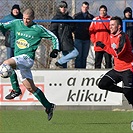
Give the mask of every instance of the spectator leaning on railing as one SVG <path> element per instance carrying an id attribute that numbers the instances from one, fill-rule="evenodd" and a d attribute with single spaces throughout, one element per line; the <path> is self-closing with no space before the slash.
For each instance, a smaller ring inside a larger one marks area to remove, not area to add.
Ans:
<path id="1" fill-rule="evenodd" d="M 92 22 L 89 29 L 90 33 L 90 38 L 91 40 L 94 45 L 95 57 L 95 68 L 101 68 L 101 64 L 103 59 L 103 54 L 105 58 L 105 68 L 111 68 L 112 66 L 111 55 L 101 49 L 101 48 L 96 46 L 97 43 L 104 43 L 106 45 L 110 45 L 110 35 L 109 26 L 109 22 L 104 22 L 104 20 L 110 20 L 111 17 L 107 15 L 107 7 L 105 5 L 101 5 L 99 9 L 99 11 L 100 15 L 94 18 L 93 20 L 98 20 L 101 22 L 95 22 L 97 21 Z"/>
<path id="2" fill-rule="evenodd" d="M 5 36 L 5 45 L 7 48 L 7 58 L 13 57 L 14 55 L 14 44 L 15 38 L 14 31 L 8 31 L 10 30 L 6 31 L 7 32 L 3 33 Z M 19 5 L 16 4 L 12 6 L 11 13 L 6 16 L 3 17 L 2 21 L 6 21 L 4 22 L 10 21 L 16 19 L 22 19 L 23 17 L 22 12 L 21 14 Z"/>

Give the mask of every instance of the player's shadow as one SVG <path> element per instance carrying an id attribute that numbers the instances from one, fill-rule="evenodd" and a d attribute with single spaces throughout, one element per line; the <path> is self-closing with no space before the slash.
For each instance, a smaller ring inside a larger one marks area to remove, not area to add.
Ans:
<path id="1" fill-rule="evenodd" d="M 64 124 L 68 125 L 72 125 L 72 124 L 76 125 L 83 124 L 96 125 L 107 125 L 105 124 L 109 125 L 107 124 L 113 125 L 118 124 L 116 125 L 120 124 L 121 126 L 121 124 L 126 125 L 124 124 L 129 124 L 129 122 L 120 122 L 122 123 L 114 122 L 82 122 L 76 123 L 68 122 L 70 123 L 62 122 L 52 122 L 52 124 L 53 124 L 57 125 L 55 124 L 60 125 L 64 125 Z"/>

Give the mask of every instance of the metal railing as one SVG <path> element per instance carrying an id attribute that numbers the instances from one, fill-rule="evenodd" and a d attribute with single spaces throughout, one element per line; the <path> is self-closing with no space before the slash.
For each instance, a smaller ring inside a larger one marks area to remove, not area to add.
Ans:
<path id="1" fill-rule="evenodd" d="M 73 23 L 81 22 L 79 23 L 83 22 L 81 23 L 86 22 L 109 22 L 109 20 L 34 20 L 34 22 L 39 23 L 45 23 L 58 22 L 65 22 L 63 23 L 68 22 L 75 22 Z M 123 25 L 123 32 L 127 31 L 126 30 L 126 23 L 129 22 L 133 22 L 133 20 L 122 20 L 123 24 L 122 27 Z M 5 20 L 7 21 L 3 20 L 0 20 L 0 22 L 4 23 L 9 21 L 11 20 Z"/>

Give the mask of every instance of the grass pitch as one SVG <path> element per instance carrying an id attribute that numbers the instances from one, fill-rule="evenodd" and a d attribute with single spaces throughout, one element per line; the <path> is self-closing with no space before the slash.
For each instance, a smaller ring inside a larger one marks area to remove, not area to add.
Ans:
<path id="1" fill-rule="evenodd" d="M 70 110 L 56 110 L 54 111 L 54 115 L 51 121 L 47 121 L 47 115 L 41 110 L 9 110 L 7 111 L 4 110 L 0 111 L 0 133 L 133 133 L 133 132 L 130 127 L 130 121 L 133 120 L 133 112 L 125 112 L 127 111 L 122 112 L 104 111 L 100 111 Z"/>

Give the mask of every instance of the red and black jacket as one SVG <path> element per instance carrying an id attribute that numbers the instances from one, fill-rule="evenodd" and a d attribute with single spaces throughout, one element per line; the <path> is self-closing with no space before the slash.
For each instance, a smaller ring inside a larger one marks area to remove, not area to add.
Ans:
<path id="1" fill-rule="evenodd" d="M 104 50 L 110 54 L 114 56 L 114 69 L 118 71 L 122 71 L 130 69 L 131 70 L 133 70 L 133 53 L 131 43 L 129 39 L 127 34 L 123 32 L 121 32 L 116 35 L 112 35 L 111 33 L 110 37 L 110 41 L 111 45 L 109 46 L 105 46 Z"/>
<path id="2" fill-rule="evenodd" d="M 94 51 L 103 51 L 103 49 L 99 47 L 96 46 L 96 42 L 99 41 L 100 41 L 106 45 L 110 45 L 110 36 L 109 29 L 110 31 L 109 26 L 109 22 L 105 22 L 104 20 L 110 20 L 111 18 L 111 17 L 107 15 L 108 16 L 102 17 L 98 16 L 93 19 L 94 20 L 100 20 L 100 22 L 98 21 L 99 22 L 94 21 L 92 22 L 89 28 L 90 35 L 90 39 L 91 41 L 94 45 Z"/>

